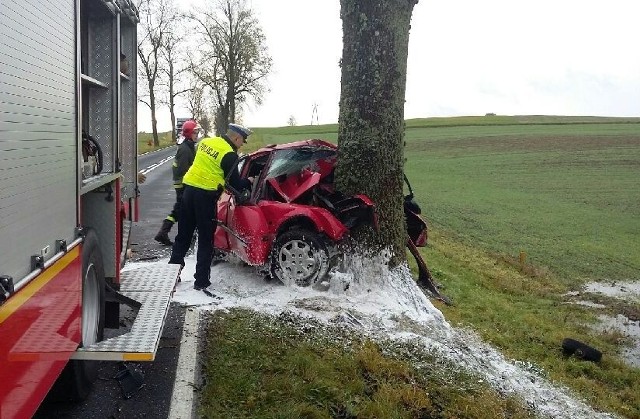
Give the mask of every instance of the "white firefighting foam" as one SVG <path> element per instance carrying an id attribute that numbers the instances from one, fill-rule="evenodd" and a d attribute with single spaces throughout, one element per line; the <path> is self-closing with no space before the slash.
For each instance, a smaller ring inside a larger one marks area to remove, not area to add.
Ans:
<path id="1" fill-rule="evenodd" d="M 533 364 L 507 360 L 500 352 L 481 341 L 473 332 L 452 327 L 417 286 L 406 266 L 388 270 L 383 258 L 354 260 L 349 263 L 349 273 L 332 272 L 328 291 L 320 291 L 309 288 L 296 288 L 286 287 L 276 281 L 267 282 L 254 268 L 233 261 L 212 266 L 211 278 L 213 298 L 193 289 L 193 274 L 195 270 L 194 255 L 188 257 L 174 296 L 175 302 L 191 307 L 196 306 L 204 310 L 217 310 L 240 307 L 270 314 L 277 314 L 287 311 L 325 322 L 346 321 L 345 326 L 352 327 L 373 338 L 408 340 L 421 343 L 425 348 L 465 368 L 504 393 L 520 397 L 541 416 L 557 418 L 610 418 L 615 416 L 597 412 L 573 396 L 569 390 L 554 385 L 544 378 Z M 168 263 L 164 260 L 154 263 Z"/>

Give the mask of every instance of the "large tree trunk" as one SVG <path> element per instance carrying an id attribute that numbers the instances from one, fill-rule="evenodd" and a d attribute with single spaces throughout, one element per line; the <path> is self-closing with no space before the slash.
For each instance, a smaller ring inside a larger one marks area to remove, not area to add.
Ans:
<path id="1" fill-rule="evenodd" d="M 369 250 L 377 251 L 389 247 L 393 253 L 391 264 L 395 265 L 405 260 L 406 231 L 403 208 L 404 124 L 404 108 L 409 34 L 411 14 L 417 0 L 341 0 L 341 16 L 343 27 L 342 86 L 340 104 L 338 141 L 339 151 L 336 179 L 338 189 L 348 194 L 363 193 L 372 198 L 377 206 L 380 228 L 380 232 L 362 231 L 355 238 Z"/>
<path id="2" fill-rule="evenodd" d="M 229 122 L 229 112 L 226 104 L 218 107 L 216 111 L 215 126 L 216 135 L 220 136 L 226 133 Z"/>

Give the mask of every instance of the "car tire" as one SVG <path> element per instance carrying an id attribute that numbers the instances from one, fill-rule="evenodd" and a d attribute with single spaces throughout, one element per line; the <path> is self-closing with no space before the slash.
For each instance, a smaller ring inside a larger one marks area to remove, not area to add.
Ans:
<path id="1" fill-rule="evenodd" d="M 327 275 L 329 263 L 328 251 L 323 238 L 317 233 L 304 229 L 295 228 L 282 233 L 276 238 L 271 257 L 271 275 L 287 286 L 296 286 L 305 287 L 312 286 L 320 282 Z"/>
<path id="2" fill-rule="evenodd" d="M 602 357 L 602 353 L 598 350 L 579 341 L 569 338 L 565 338 L 562 343 L 563 353 L 567 356 L 575 355 L 577 358 L 594 362 L 599 362 Z"/>
<path id="3" fill-rule="evenodd" d="M 82 248 L 82 293 L 81 346 L 87 346 L 102 341 L 104 337 L 105 311 L 105 277 L 103 261 L 95 231 L 88 229 Z M 70 360 L 52 390 L 54 399 L 77 401 L 84 400 L 89 394 L 94 383 L 98 377 L 99 361 Z"/>

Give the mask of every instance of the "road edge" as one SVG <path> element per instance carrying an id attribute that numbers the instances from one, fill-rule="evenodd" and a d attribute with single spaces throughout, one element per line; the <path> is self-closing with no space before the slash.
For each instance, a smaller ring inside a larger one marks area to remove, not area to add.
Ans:
<path id="1" fill-rule="evenodd" d="M 174 419 L 189 419 L 193 418 L 194 399 L 194 392 L 196 385 L 196 366 L 198 346 L 198 335 L 200 312 L 197 308 L 188 308 L 185 313 L 184 323 L 176 372 L 176 375 L 169 414 L 169 418 Z"/>

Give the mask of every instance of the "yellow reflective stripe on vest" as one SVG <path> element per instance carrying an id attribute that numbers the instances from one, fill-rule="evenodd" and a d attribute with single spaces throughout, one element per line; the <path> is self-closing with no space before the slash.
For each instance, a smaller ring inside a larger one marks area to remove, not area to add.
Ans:
<path id="1" fill-rule="evenodd" d="M 224 173 L 221 164 L 222 158 L 228 153 L 234 150 L 227 141 L 220 137 L 204 138 L 198 144 L 194 160 L 192 165 L 184 176 L 183 181 L 184 184 L 207 190 L 217 190 L 220 185 L 225 186 Z"/>

